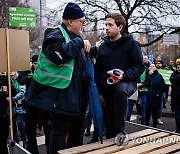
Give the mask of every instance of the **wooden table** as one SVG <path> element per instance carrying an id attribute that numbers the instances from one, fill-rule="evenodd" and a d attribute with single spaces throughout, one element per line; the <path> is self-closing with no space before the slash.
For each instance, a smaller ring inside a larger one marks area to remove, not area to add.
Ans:
<path id="1" fill-rule="evenodd" d="M 128 135 L 129 139 L 129 141 L 128 145 L 124 146 L 118 146 L 114 143 L 114 139 L 112 139 L 104 140 L 102 145 L 99 141 L 98 143 L 88 144 L 76 147 L 58 151 L 57 153 L 60 154 L 81 154 L 85 153 L 92 154 L 120 154 L 120 153 L 129 154 L 157 154 L 171 153 L 172 154 L 176 153 L 180 153 L 180 136 L 165 131 L 161 131 L 156 129 L 152 129 L 146 128 L 147 129 L 137 131 Z"/>

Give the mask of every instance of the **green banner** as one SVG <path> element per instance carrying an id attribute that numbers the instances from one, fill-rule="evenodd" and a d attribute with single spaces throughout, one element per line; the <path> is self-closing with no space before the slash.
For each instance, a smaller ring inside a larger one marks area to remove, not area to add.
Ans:
<path id="1" fill-rule="evenodd" d="M 161 69 L 157 69 L 158 71 L 162 76 L 164 80 L 166 85 L 171 85 L 170 79 L 169 81 L 171 74 L 174 72 L 170 70 Z"/>
<path id="2" fill-rule="evenodd" d="M 27 8 L 13 7 L 9 7 L 9 25 L 15 27 L 26 27 L 30 28 L 31 27 L 35 27 L 36 25 L 36 14 L 35 9 L 31 8 Z"/>

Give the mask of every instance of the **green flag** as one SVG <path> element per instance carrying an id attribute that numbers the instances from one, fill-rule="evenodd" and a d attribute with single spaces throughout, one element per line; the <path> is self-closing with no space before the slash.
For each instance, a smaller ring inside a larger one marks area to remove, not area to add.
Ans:
<path id="1" fill-rule="evenodd" d="M 36 25 L 36 16 L 35 9 L 31 8 L 27 8 L 13 7 L 9 7 L 9 25 L 15 27 L 26 27 L 30 28 L 31 27 L 35 27 Z"/>
<path id="2" fill-rule="evenodd" d="M 171 85 L 170 79 L 169 81 L 171 74 L 174 72 L 170 70 L 161 69 L 157 69 L 158 71 L 162 76 L 164 80 L 166 85 Z"/>

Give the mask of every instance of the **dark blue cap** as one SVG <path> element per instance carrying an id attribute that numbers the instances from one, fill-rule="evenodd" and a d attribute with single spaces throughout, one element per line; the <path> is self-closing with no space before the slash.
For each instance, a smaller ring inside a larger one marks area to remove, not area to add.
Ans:
<path id="1" fill-rule="evenodd" d="M 63 13 L 63 17 L 61 18 L 66 19 L 77 19 L 81 18 L 85 16 L 84 12 L 82 10 L 77 4 L 71 2 L 67 4 L 65 8 Z"/>

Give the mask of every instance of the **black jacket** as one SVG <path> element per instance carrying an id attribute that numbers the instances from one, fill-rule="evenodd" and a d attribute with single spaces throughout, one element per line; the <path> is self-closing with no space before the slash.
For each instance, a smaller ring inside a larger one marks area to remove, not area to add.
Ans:
<path id="1" fill-rule="evenodd" d="M 150 83 L 148 87 L 148 100 L 147 105 L 151 105 L 155 107 L 159 108 L 161 104 L 161 95 L 164 91 L 165 93 L 165 83 L 163 78 L 161 74 L 156 70 L 153 74 L 150 75 Z"/>
<path id="2" fill-rule="evenodd" d="M 8 95 L 3 93 L 2 90 L 2 86 L 7 86 L 8 84 L 7 76 L 3 75 L 0 75 L 0 120 L 1 120 L 6 117 L 8 116 L 7 107 L 8 109 L 9 103 L 6 98 L 7 96 L 8 98 Z"/>
<path id="3" fill-rule="evenodd" d="M 65 62 L 71 58 L 75 58 L 75 62 L 74 67 L 72 79 L 70 84 L 67 88 L 63 89 L 59 89 L 42 85 L 33 80 L 28 90 L 27 96 L 27 100 L 30 104 L 49 111 L 62 114 L 71 115 L 80 115 L 82 110 L 84 107 L 85 98 L 87 89 L 87 85 L 83 77 L 83 73 L 85 69 L 85 59 L 86 61 L 85 55 L 83 49 L 82 49 L 84 45 L 83 40 L 80 36 L 75 35 L 68 31 L 65 25 L 63 23 L 62 25 L 67 32 L 71 40 L 71 41 L 67 43 L 65 42 L 65 38 L 63 37 L 59 28 L 54 29 L 50 31 L 47 35 L 45 35 L 43 43 L 42 52 L 54 63 L 59 65 Z M 62 58 L 59 57 L 57 53 L 59 53 L 60 54 Z"/>
<path id="4" fill-rule="evenodd" d="M 170 80 L 170 81 L 172 84 L 171 99 L 171 103 L 174 104 L 179 104 L 180 102 L 180 73 L 179 73 L 176 71 L 171 75 Z"/>
<path id="5" fill-rule="evenodd" d="M 142 55 L 140 48 L 137 42 L 129 35 L 125 35 L 121 37 L 121 38 L 114 42 L 111 42 L 108 37 L 104 37 L 104 42 L 100 45 L 99 49 L 95 66 L 95 72 L 96 80 L 100 93 L 101 93 L 102 88 L 99 88 L 105 85 L 106 85 L 106 81 L 108 77 L 107 75 L 107 71 L 117 68 L 123 70 L 124 72 L 124 76 L 123 81 L 133 81 L 137 82 L 144 70 L 144 67 Z"/>
<path id="6" fill-rule="evenodd" d="M 0 75 L 0 119 L 4 118 L 5 117 L 9 116 L 9 101 L 5 98 L 8 97 L 9 97 L 9 95 L 4 93 L 2 90 L 2 86 L 7 86 L 8 88 L 8 76 L 4 75 Z M 12 86 L 13 80 L 11 80 L 11 96 L 14 97 L 15 97 L 17 93 L 16 89 Z M 16 106 L 14 105 L 16 105 L 15 102 L 14 103 L 12 99 L 12 105 L 14 108 L 14 110 Z"/>

